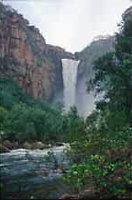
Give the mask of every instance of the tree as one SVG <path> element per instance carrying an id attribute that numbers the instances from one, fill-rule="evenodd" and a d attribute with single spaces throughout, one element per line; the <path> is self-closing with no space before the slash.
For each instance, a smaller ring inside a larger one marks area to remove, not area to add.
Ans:
<path id="1" fill-rule="evenodd" d="M 95 77 L 89 82 L 90 86 L 90 90 L 92 88 L 96 88 L 97 93 L 100 92 L 105 91 L 103 100 L 99 102 L 97 102 L 97 108 L 101 109 L 101 110 L 105 108 L 109 109 L 111 112 L 115 112 L 116 110 L 122 112 L 123 110 L 126 114 L 131 125 L 132 127 L 132 18 L 127 18 L 124 14 L 122 23 L 120 25 L 120 33 L 116 34 L 115 52 L 107 54 L 95 61 L 94 65 L 95 73 Z"/>

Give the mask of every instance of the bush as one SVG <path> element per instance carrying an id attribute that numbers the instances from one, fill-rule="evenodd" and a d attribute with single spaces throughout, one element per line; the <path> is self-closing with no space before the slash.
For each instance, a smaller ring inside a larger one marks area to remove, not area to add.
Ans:
<path id="1" fill-rule="evenodd" d="M 66 181 L 70 184 L 78 191 L 85 188 L 88 183 L 88 180 L 91 180 L 91 183 L 94 184 L 96 191 L 98 191 L 100 195 L 104 196 L 106 195 L 110 196 L 123 197 L 127 197 L 132 189 L 132 178 L 131 173 L 132 169 L 131 162 L 131 151 L 132 131 L 130 127 L 125 127 L 119 131 L 115 134 L 111 133 L 111 134 L 107 132 L 107 135 L 99 134 L 92 135 L 86 140 L 81 141 L 77 143 L 71 144 L 71 147 L 68 152 L 72 160 L 75 164 L 66 172 Z"/>
<path id="2" fill-rule="evenodd" d="M 5 127 L 6 137 L 11 140 L 18 140 L 19 142 L 40 140 L 43 141 L 52 139 L 52 137 L 57 136 L 55 135 L 59 134 L 56 129 L 57 123 L 55 122 L 56 118 L 56 116 L 49 112 L 47 112 L 41 109 L 36 107 L 37 108 L 30 107 L 24 104 L 18 104 L 14 106 L 13 107 L 10 111 L 8 116 L 7 123 Z"/>
<path id="3" fill-rule="evenodd" d="M 89 175 L 91 175 L 97 189 L 102 196 L 105 195 L 112 195 L 117 197 L 121 197 L 127 195 L 129 195 L 129 193 L 132 187 L 131 166 L 131 165 L 130 161 L 120 161 L 116 160 L 114 161 L 109 157 L 105 155 L 101 155 L 97 154 L 98 155 L 92 155 L 90 161 L 87 166 L 88 174 Z"/>
<path id="4" fill-rule="evenodd" d="M 126 196 L 124 197 L 129 196 L 129 194 L 132 188 L 132 182 L 131 171 L 132 169 L 130 161 L 115 161 L 113 162 L 109 156 L 103 155 L 95 154 L 97 155 L 91 155 L 91 156 L 88 162 L 83 164 L 77 164 L 73 165 L 70 169 L 66 171 L 66 175 L 65 180 L 74 187 L 75 190 L 79 192 L 83 189 L 85 188 L 89 181 L 91 181 L 90 185 L 94 184 L 95 186 L 96 191 L 103 197 L 108 195 L 109 196 L 121 197 Z"/>
<path id="5" fill-rule="evenodd" d="M 8 112 L 8 110 L 3 107 L 0 107 L 0 125 L 1 123 L 0 130 L 0 134 L 2 138 L 3 140 L 4 138 L 5 132 L 5 128 L 7 124 Z"/>
<path id="6" fill-rule="evenodd" d="M 30 106 L 26 104 L 20 103 L 19 104 L 15 104 L 11 109 L 7 111 L 5 108 L 1 107 L 0 111 L 1 119 L 1 130 L 3 134 L 4 132 L 4 139 L 15 140 L 20 141 L 18 142 L 22 143 L 26 141 L 30 142 L 37 141 L 50 142 L 52 143 L 57 141 L 62 142 L 66 141 L 70 139 L 69 135 L 71 136 L 73 133 L 73 137 L 77 137 L 77 135 L 79 132 L 80 128 L 80 124 L 79 123 L 77 127 L 75 126 L 80 119 L 79 117 L 73 119 L 71 116 L 71 118 L 67 117 L 67 115 L 62 113 L 62 111 L 58 108 L 52 107 L 45 104 L 39 103 L 41 104 L 35 104 L 35 106 Z M 68 119 L 68 123 L 66 124 L 67 128 L 66 130 L 64 124 L 66 118 Z M 74 130 L 76 130 L 76 134 L 74 134 Z M 83 123 L 81 121 L 81 127 Z M 74 121 L 75 123 L 72 122 Z"/>
<path id="7" fill-rule="evenodd" d="M 77 112 L 77 111 L 76 107 L 71 107 L 71 108 L 68 113 L 65 114 L 63 118 L 63 128 L 65 135 L 66 141 L 69 142 L 73 142 L 77 140 L 79 141 L 80 140 L 84 138 L 85 137 L 85 133 L 86 125 L 84 119 L 80 117 L 79 116 Z"/>
<path id="8" fill-rule="evenodd" d="M 11 79 L 1 78 L 0 81 L 1 98 L 1 106 L 6 107 L 4 108 L 11 109 L 15 104 L 22 103 L 26 103 L 30 102 L 31 99 L 30 98 L 27 94 L 25 94 L 21 87 L 15 82 Z"/>
<path id="9" fill-rule="evenodd" d="M 87 169 L 86 165 L 82 164 L 74 164 L 74 165 L 67 170 L 66 169 L 66 174 L 64 180 L 76 191 L 74 192 L 80 193 L 81 190 L 84 189 L 85 185 L 86 186 L 87 181 L 86 177 L 87 173 Z"/>

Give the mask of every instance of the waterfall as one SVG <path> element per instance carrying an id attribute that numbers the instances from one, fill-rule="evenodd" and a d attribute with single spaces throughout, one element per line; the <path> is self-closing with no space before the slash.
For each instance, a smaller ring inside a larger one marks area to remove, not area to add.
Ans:
<path id="1" fill-rule="evenodd" d="M 64 101 L 65 109 L 68 110 L 71 106 L 76 105 L 76 89 L 77 77 L 78 65 L 80 61 L 78 61 L 70 59 L 62 59 L 62 72 L 63 76 L 64 90 Z"/>

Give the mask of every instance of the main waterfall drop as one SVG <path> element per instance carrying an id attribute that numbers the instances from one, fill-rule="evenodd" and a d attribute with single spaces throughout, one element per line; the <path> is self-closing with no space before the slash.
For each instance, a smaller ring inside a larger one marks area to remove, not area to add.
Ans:
<path id="1" fill-rule="evenodd" d="M 62 72 L 63 76 L 64 92 L 64 101 L 65 109 L 68 110 L 69 110 L 71 106 L 76 105 L 76 89 L 77 77 L 78 65 L 80 61 L 78 61 L 70 59 L 62 59 Z"/>

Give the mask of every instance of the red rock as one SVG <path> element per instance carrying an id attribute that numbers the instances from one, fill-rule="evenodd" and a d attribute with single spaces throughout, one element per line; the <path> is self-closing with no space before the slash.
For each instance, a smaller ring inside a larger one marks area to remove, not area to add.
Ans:
<path id="1" fill-rule="evenodd" d="M 23 16 L 12 10 L 10 15 L 3 4 L 0 4 L 0 7 L 2 7 L 0 15 L 0 53 L 2 62 L 0 62 L 0 76 L 7 78 L 12 78 L 16 82 L 23 88 L 25 92 L 31 95 L 35 98 L 40 100 L 47 101 L 52 98 L 56 89 L 56 79 L 58 68 L 61 72 L 61 58 L 71 58 L 73 55 L 67 52 L 63 49 L 58 47 L 46 44 L 45 40 L 37 28 L 29 25 L 27 20 L 23 18 Z M 62 81 L 61 83 L 62 87 L 63 85 Z"/>

